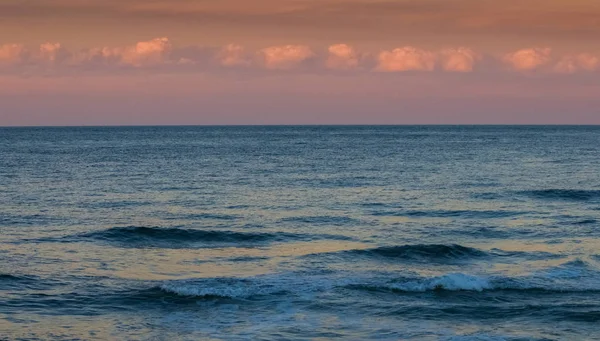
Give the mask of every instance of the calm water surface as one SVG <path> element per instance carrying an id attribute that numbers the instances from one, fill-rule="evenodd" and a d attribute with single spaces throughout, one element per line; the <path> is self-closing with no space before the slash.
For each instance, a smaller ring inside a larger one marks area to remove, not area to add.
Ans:
<path id="1" fill-rule="evenodd" d="M 438 340 L 600 340 L 600 127 L 132 127 L 106 128 L 0 128 L 0 339 L 13 340 Z"/>

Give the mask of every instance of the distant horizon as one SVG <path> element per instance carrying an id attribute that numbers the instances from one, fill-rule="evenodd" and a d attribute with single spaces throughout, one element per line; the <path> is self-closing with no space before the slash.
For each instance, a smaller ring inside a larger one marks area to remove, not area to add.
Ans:
<path id="1" fill-rule="evenodd" d="M 204 127 L 208 128 L 213 127 L 454 127 L 520 127 L 600 127 L 600 124 L 509 124 L 480 124 L 476 123 L 472 124 L 465 123 L 463 124 L 171 124 L 149 125 L 46 125 L 0 126 L 0 128 L 134 128 L 138 127 L 142 128 L 147 127 Z"/>

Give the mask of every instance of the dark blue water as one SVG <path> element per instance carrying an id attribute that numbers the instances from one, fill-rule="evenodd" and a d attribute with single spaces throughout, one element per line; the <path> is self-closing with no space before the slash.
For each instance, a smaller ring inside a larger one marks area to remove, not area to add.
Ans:
<path id="1" fill-rule="evenodd" d="M 115 340 L 328 340 L 600 340 L 600 127 L 432 127 L 133 127 L 111 128 L 0 128 L 0 339 Z"/>

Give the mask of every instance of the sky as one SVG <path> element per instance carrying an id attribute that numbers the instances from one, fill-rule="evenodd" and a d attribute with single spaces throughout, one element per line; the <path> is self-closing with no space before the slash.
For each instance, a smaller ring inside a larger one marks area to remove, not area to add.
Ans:
<path id="1" fill-rule="evenodd" d="M 158 0 L 0 0 L 0 126 L 59 125 L 319 124 L 600 124 L 600 0 Z"/>

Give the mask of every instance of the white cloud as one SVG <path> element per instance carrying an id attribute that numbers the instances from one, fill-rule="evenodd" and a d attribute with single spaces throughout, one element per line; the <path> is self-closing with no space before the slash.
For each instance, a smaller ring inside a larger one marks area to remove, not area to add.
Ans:
<path id="1" fill-rule="evenodd" d="M 331 69 L 338 69 L 343 70 L 352 69 L 357 67 L 359 63 L 359 58 L 357 53 L 354 48 L 346 44 L 337 44 L 329 46 L 328 51 L 328 57 L 326 61 L 326 66 Z"/>
<path id="2" fill-rule="evenodd" d="M 159 64 L 165 62 L 172 47 L 168 38 L 164 37 L 162 38 L 156 38 L 149 41 L 142 41 L 131 47 L 125 48 L 120 54 L 122 63 L 132 65 L 137 67 L 153 65 Z"/>
<path id="3" fill-rule="evenodd" d="M 523 49 L 504 55 L 503 61 L 512 67 L 513 69 L 521 71 L 528 71 L 536 69 L 550 62 L 551 48 L 529 48 L 527 49 Z"/>
<path id="4" fill-rule="evenodd" d="M 418 71 L 433 71 L 435 66 L 436 58 L 434 53 L 413 47 L 409 46 L 400 48 L 396 48 L 391 51 L 384 51 L 380 52 L 377 59 L 378 63 L 376 71 L 394 72 L 415 70 Z"/>
<path id="5" fill-rule="evenodd" d="M 258 53 L 264 66 L 269 69 L 290 69 L 307 60 L 315 56 L 314 52 L 312 51 L 310 47 L 303 45 L 286 45 L 284 46 L 275 46 L 262 49 Z"/>
<path id="6" fill-rule="evenodd" d="M 470 48 L 461 47 L 454 49 L 446 49 L 440 52 L 441 65 L 442 69 L 446 71 L 453 72 L 469 72 L 473 71 L 474 65 L 478 58 L 479 60 L 479 55 Z"/>

